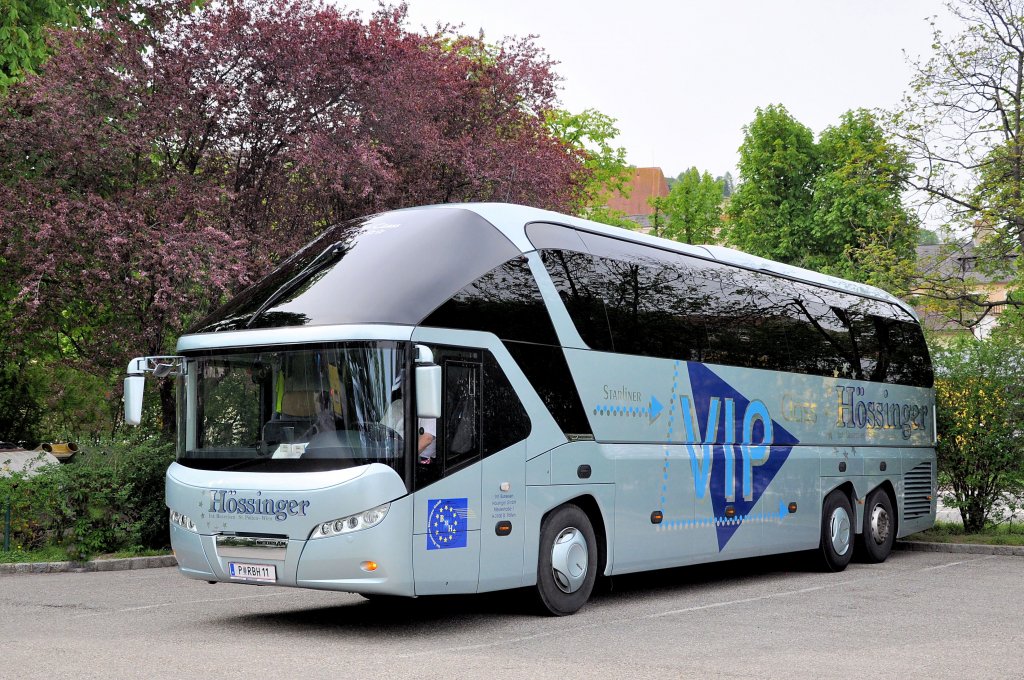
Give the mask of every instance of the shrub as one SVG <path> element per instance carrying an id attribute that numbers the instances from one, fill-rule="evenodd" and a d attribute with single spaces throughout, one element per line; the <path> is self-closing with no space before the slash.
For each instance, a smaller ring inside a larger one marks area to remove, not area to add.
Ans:
<path id="1" fill-rule="evenodd" d="M 942 498 L 945 504 L 959 509 L 966 530 L 973 533 L 982 530 L 999 501 L 1019 495 L 1024 488 L 1024 435 L 1020 429 L 1024 418 L 1024 347 L 1019 341 L 1006 336 L 980 341 L 968 335 L 935 352 L 938 437 L 937 451 L 940 482 L 951 491 Z"/>
<path id="2" fill-rule="evenodd" d="M 0 501 L 10 501 L 12 508 L 12 543 L 28 551 L 55 544 L 63 547 L 71 559 L 85 559 L 94 554 L 137 548 L 160 548 L 167 545 L 169 530 L 164 498 L 164 476 L 168 465 L 173 459 L 173 444 L 158 438 L 142 438 L 128 441 L 111 441 L 83 448 L 69 464 L 49 466 L 31 478 L 19 473 L 0 480 Z"/>

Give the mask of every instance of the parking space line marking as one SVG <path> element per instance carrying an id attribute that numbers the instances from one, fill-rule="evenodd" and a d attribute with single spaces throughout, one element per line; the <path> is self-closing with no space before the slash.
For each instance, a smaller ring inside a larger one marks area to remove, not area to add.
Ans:
<path id="1" fill-rule="evenodd" d="M 411 658 L 419 656 L 453 653 L 518 643 L 561 634 L 570 633 L 612 625 L 646 620 L 713 609 L 754 602 L 810 593 L 862 582 L 885 580 L 909 573 L 913 574 L 956 566 L 971 564 L 992 559 L 999 556 L 989 555 L 973 559 L 960 561 L 916 569 L 911 572 L 905 571 L 890 573 L 881 573 L 873 576 L 839 581 L 817 586 L 722 602 L 718 602 L 655 613 L 609 620 L 583 625 L 571 625 L 561 626 L 556 629 L 493 642 L 454 646 L 395 655 L 398 658 Z"/>
<path id="2" fill-rule="evenodd" d="M 250 595 L 227 598 L 215 598 L 196 600 L 178 601 L 133 607 L 81 614 L 71 617 L 73 619 L 141 611 L 179 605 L 211 603 L 275 597 L 286 595 L 295 595 L 285 590 L 284 592 L 269 593 L 256 595 Z"/>

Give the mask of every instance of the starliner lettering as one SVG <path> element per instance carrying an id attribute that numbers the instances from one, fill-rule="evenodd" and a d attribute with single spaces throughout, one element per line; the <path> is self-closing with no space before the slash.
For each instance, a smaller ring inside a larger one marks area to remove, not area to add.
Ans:
<path id="1" fill-rule="evenodd" d="M 308 500 L 284 499 L 276 499 L 268 497 L 262 497 L 262 492 L 256 491 L 256 497 L 245 497 L 237 496 L 235 490 L 216 490 L 210 490 L 210 499 L 209 512 L 213 513 L 272 516 L 276 521 L 283 521 L 290 516 L 306 516 L 306 511 L 310 504 Z"/>
<path id="2" fill-rule="evenodd" d="M 607 384 L 603 386 L 604 400 L 613 400 L 635 402 L 639 403 L 643 401 L 643 394 L 639 391 L 634 391 L 625 386 L 618 388 L 611 387 Z"/>

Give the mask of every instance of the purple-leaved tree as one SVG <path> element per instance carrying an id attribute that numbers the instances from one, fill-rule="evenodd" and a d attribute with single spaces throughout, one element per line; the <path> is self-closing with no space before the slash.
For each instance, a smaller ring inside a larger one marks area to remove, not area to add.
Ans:
<path id="1" fill-rule="evenodd" d="M 262 276 L 276 263 L 329 224 L 366 213 L 418 204 L 478 200 L 510 201 L 557 209 L 572 206 L 585 174 L 578 157 L 544 127 L 545 114 L 554 107 L 557 81 L 551 60 L 529 39 L 490 44 L 441 28 L 429 35 L 407 30 L 404 6 L 382 9 L 366 19 L 322 4 L 293 0 L 229 0 L 194 11 L 187 0 L 151 0 L 107 7 L 89 28 L 53 33 L 54 55 L 37 74 L 12 87 L 0 101 L 0 296 L 12 316 L 0 331 L 0 347 L 45 350 L 96 374 L 114 375 L 131 355 L 169 351 L 174 337 L 224 297 Z M 165 389 L 164 422 L 173 427 L 170 387 Z"/>

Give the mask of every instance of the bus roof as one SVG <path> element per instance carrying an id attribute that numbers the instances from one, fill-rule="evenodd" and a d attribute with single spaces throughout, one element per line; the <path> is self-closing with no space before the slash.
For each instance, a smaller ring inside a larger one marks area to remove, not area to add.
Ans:
<path id="1" fill-rule="evenodd" d="M 312 325 L 377 324 L 416 325 L 462 288 L 512 258 L 537 250 L 527 235 L 528 224 L 554 224 L 750 270 L 758 271 L 894 304 L 916 318 L 912 308 L 878 288 L 771 261 L 722 247 L 689 245 L 549 211 L 514 204 L 480 203 L 476 204 L 448 204 L 402 209 L 373 215 L 332 226 L 256 284 L 244 290 L 193 327 L 187 335 Z"/>

